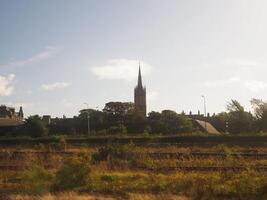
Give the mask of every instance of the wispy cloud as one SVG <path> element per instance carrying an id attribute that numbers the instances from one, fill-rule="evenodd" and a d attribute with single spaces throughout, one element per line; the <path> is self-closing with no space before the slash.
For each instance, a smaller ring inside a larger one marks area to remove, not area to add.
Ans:
<path id="1" fill-rule="evenodd" d="M 206 81 L 204 84 L 205 86 L 210 87 L 216 87 L 220 86 L 221 87 L 230 85 L 235 83 L 240 82 L 241 78 L 240 80 L 240 77 L 231 77 L 231 78 L 223 80 L 222 80 Z"/>
<path id="2" fill-rule="evenodd" d="M 48 91 L 54 91 L 52 90 L 62 89 L 67 87 L 71 84 L 70 83 L 64 82 L 54 82 L 56 83 L 46 84 L 41 85 L 41 89 Z"/>
<path id="3" fill-rule="evenodd" d="M 136 79 L 137 75 L 139 62 L 138 60 L 120 59 L 112 59 L 114 60 L 109 60 L 106 65 L 100 66 L 95 66 L 91 68 L 91 72 L 95 75 L 100 79 L 119 80 L 123 80 L 130 81 Z M 151 68 L 149 64 L 142 61 L 141 63 L 142 73 L 143 74 L 145 75 L 150 72 Z"/>
<path id="4" fill-rule="evenodd" d="M 0 65 L 0 67 L 21 67 L 30 65 L 36 63 L 40 62 L 54 56 L 55 55 L 60 51 L 60 48 L 58 47 L 51 46 L 47 46 L 43 51 L 38 53 L 34 55 L 29 58 L 22 60 L 15 61 L 5 64 Z"/>
<path id="5" fill-rule="evenodd" d="M 9 96 L 13 93 L 14 89 L 14 84 L 15 76 L 14 74 L 10 74 L 6 76 L 0 76 L 0 96 Z"/>
<path id="6" fill-rule="evenodd" d="M 251 81 L 246 81 L 244 84 L 246 88 L 252 92 L 259 92 L 267 88 L 267 83 L 262 81 L 254 80 L 249 80 Z"/>

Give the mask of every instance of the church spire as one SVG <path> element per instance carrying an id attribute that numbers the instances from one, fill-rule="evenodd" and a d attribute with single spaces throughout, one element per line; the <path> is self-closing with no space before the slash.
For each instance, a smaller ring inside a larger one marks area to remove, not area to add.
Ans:
<path id="1" fill-rule="evenodd" d="M 138 81 L 138 86 L 136 87 L 142 88 L 143 87 L 142 84 L 142 77 L 141 72 L 140 61 L 139 64 L 139 68 Z"/>

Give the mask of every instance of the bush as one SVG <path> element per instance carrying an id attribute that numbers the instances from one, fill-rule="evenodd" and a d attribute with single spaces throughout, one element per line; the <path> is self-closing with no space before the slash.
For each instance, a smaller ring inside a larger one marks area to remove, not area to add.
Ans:
<path id="1" fill-rule="evenodd" d="M 26 119 L 25 121 L 24 128 L 25 134 L 28 134 L 32 137 L 42 137 L 47 135 L 48 131 L 40 117 L 37 115 L 33 116 L 31 116 Z"/>
<path id="2" fill-rule="evenodd" d="M 92 155 L 92 158 L 94 162 L 104 161 L 111 160 L 121 160 L 126 159 L 128 158 L 128 154 L 133 150 L 133 144 L 126 145 L 112 144 L 110 145 L 104 146 L 99 148 L 97 152 Z"/>
<path id="3" fill-rule="evenodd" d="M 25 188 L 28 193 L 35 194 L 42 194 L 50 191 L 50 188 L 52 184 L 53 180 L 53 174 L 44 169 L 43 167 L 39 166 L 35 166 L 33 169 L 26 171 L 22 174 L 21 179 L 26 188 Z"/>
<path id="4" fill-rule="evenodd" d="M 77 158 L 75 159 L 70 159 L 64 162 L 63 166 L 62 167 L 56 174 L 56 178 L 55 189 L 58 190 L 65 190 L 72 189 L 80 187 L 85 186 L 89 177 L 90 173 L 90 168 L 87 163 L 85 163 L 81 160 Z"/>

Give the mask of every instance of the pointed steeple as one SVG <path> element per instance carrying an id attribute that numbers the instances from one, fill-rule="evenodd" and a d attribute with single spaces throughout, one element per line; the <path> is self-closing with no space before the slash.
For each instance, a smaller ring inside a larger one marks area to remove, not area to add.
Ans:
<path id="1" fill-rule="evenodd" d="M 140 61 L 139 64 L 139 68 L 138 81 L 138 86 L 136 87 L 142 88 L 143 87 L 142 84 L 142 77 L 141 72 Z"/>

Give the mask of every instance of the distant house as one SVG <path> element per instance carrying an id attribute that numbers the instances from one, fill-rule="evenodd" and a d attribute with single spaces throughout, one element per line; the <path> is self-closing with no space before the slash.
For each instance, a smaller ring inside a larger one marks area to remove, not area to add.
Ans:
<path id="1" fill-rule="evenodd" d="M 0 134 L 7 133 L 13 130 L 17 127 L 23 124 L 24 123 L 23 120 L 24 116 L 22 107 L 21 106 L 19 112 L 15 112 L 15 108 L 11 107 L 7 107 L 6 105 L 1 105 L 0 108 Z"/>

